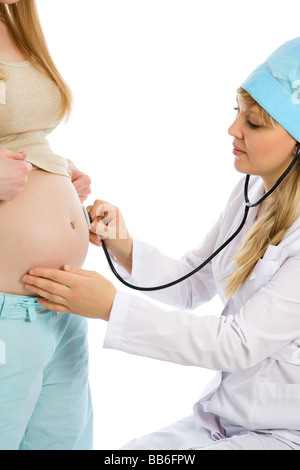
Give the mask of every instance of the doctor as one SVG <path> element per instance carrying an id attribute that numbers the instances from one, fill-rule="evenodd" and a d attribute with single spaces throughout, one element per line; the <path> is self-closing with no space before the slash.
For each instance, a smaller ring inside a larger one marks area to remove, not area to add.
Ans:
<path id="1" fill-rule="evenodd" d="M 61 271 L 35 267 L 23 279 L 28 290 L 42 298 L 38 301 L 45 307 L 109 321 L 104 346 L 143 356 L 217 371 L 217 380 L 194 406 L 194 414 L 166 428 L 128 443 L 123 449 L 141 449 L 258 450 L 300 450 L 300 175 L 300 159 L 293 169 L 270 197 L 259 207 L 251 208 L 246 224 L 235 240 L 201 271 L 182 283 L 169 289 L 149 294 L 152 298 L 175 307 L 170 313 L 142 298 L 116 290 L 113 284 L 97 273 L 65 266 Z M 297 153 L 300 136 L 300 101 L 299 97 L 300 71 L 300 37 L 281 46 L 243 83 L 237 94 L 237 116 L 228 133 L 233 137 L 234 166 L 239 172 L 250 175 L 249 201 L 256 201 L 275 183 Z M 200 247 L 186 254 L 180 261 L 168 258 L 152 247 L 130 237 L 119 209 L 98 200 L 89 210 L 94 221 L 91 231 L 91 243 L 101 245 L 96 233 L 106 238 L 106 245 L 119 268 L 133 283 L 150 286 L 165 283 L 189 272 L 203 261 L 231 235 L 244 216 L 243 181 L 236 186 L 224 211 Z M 217 292 L 225 304 L 220 316 L 197 316 L 189 311 L 210 300 Z M 119 230 L 128 235 L 124 239 L 119 237 Z"/>

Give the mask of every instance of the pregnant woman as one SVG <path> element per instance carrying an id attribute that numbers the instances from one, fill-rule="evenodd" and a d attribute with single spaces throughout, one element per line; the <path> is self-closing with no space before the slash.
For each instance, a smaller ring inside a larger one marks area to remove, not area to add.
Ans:
<path id="1" fill-rule="evenodd" d="M 33 266 L 42 265 L 59 268 L 66 263 L 81 267 L 85 259 L 89 241 L 88 227 L 81 208 L 80 191 L 74 180 L 81 174 L 72 163 L 52 152 L 45 138 L 70 111 L 71 93 L 56 68 L 49 54 L 40 25 L 34 0 L 0 0 L 0 235 L 0 450 L 87 450 L 92 448 L 92 416 L 88 380 L 88 357 L 86 337 L 86 322 L 82 318 L 66 315 L 41 307 L 34 296 L 29 296 L 21 281 L 22 276 Z"/>

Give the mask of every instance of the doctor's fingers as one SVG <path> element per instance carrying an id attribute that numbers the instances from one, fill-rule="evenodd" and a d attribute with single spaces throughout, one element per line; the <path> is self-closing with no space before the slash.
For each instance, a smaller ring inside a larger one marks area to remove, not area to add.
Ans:
<path id="1" fill-rule="evenodd" d="M 105 225 L 106 224 L 110 223 L 115 219 L 116 219 L 118 212 L 119 212 L 117 207 L 105 201 L 100 200 L 96 200 L 93 206 L 86 209 L 90 212 L 91 217 L 93 221 L 99 221 L 104 220 Z"/>
<path id="2" fill-rule="evenodd" d="M 53 293 L 48 290 L 49 289 L 53 290 L 50 286 L 46 286 L 46 290 L 40 287 L 35 286 L 37 285 L 25 284 L 25 288 L 36 295 L 36 296 L 41 298 L 37 301 L 43 306 L 51 310 L 64 313 L 72 313 L 70 309 L 68 304 L 69 304 L 68 300 L 65 295 L 61 296 Z M 66 286 L 60 286 L 66 289 L 71 290 Z M 43 280 L 45 283 L 50 281 Z"/>
<path id="3" fill-rule="evenodd" d="M 104 239 L 116 240 L 119 238 L 118 233 L 117 227 L 116 225 L 110 226 L 105 224 L 101 222 L 98 222 L 95 227 L 94 225 L 94 230 L 95 231 L 99 239 L 99 236 Z"/>
<path id="4" fill-rule="evenodd" d="M 57 282 L 52 280 L 46 279 L 42 277 L 37 277 L 30 275 L 25 275 L 22 279 L 25 284 L 25 288 L 29 291 L 53 301 L 60 301 L 68 296 L 70 290 L 69 286 Z"/>
<path id="5" fill-rule="evenodd" d="M 90 229 L 89 234 L 89 239 L 90 243 L 91 243 L 96 246 L 100 246 L 102 245 L 101 238 L 95 233 L 93 233 Z"/>
<path id="6" fill-rule="evenodd" d="M 70 307 L 61 303 L 57 303 L 53 301 L 50 301 L 46 299 L 41 297 L 40 299 L 39 297 L 38 303 L 44 307 L 50 310 L 52 310 L 56 312 L 67 313 L 74 313 Z"/>

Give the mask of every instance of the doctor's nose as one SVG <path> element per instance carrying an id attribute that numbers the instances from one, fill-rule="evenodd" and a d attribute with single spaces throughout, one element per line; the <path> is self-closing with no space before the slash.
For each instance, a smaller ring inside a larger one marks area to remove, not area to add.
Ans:
<path id="1" fill-rule="evenodd" d="M 236 138 L 237 139 L 242 140 L 243 138 L 243 133 L 240 127 L 238 120 L 236 119 L 229 128 L 228 130 L 228 134 L 231 136 Z"/>

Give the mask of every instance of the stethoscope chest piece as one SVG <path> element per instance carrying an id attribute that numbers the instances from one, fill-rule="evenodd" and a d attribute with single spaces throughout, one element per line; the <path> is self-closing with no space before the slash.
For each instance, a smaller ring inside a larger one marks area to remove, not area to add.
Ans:
<path id="1" fill-rule="evenodd" d="M 88 229 L 92 228 L 91 227 L 92 220 L 91 217 L 90 213 L 88 212 L 85 206 L 82 206 L 82 209 L 88 226 Z"/>

